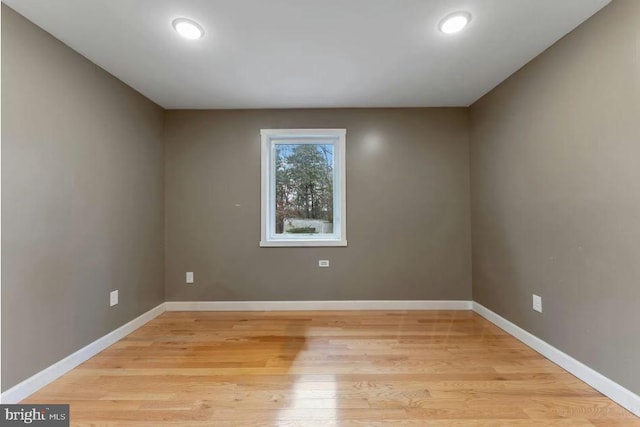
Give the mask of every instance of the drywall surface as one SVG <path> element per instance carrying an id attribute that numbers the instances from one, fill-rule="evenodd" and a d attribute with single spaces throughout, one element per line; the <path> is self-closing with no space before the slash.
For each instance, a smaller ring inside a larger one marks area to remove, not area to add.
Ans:
<path id="1" fill-rule="evenodd" d="M 2 391 L 7 389 L 138 316 L 164 300 L 163 271 L 163 110 L 76 53 L 4 5 L 2 9 Z M 119 305 L 109 308 L 109 292 L 119 289 Z"/>
<path id="2" fill-rule="evenodd" d="M 470 251 L 467 110 L 462 109 L 332 109 L 317 110 L 167 111 L 166 116 L 166 295 L 168 301 L 237 300 L 373 300 L 402 299 L 453 300 L 470 298 Z M 260 130 L 264 128 L 346 128 L 347 248 L 260 248 Z M 184 284 L 187 270 L 195 273 L 195 284 Z M 330 259 L 331 268 L 318 268 L 319 259 Z"/>
<path id="3" fill-rule="evenodd" d="M 471 159 L 473 270 L 473 295 L 475 300 L 636 393 L 640 393 L 640 311 L 638 305 L 640 298 L 640 127 L 640 2 L 633 0 L 616 0 L 471 107 Z M 532 311 L 533 293 L 542 296 L 543 313 Z"/>

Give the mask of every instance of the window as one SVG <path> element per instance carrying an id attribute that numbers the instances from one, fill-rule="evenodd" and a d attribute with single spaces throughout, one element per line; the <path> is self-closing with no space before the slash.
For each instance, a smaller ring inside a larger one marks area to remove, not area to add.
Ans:
<path id="1" fill-rule="evenodd" d="M 279 130 L 262 130 L 262 227 L 261 246 L 346 246 L 345 147 L 346 129 L 300 129 L 281 129 Z"/>

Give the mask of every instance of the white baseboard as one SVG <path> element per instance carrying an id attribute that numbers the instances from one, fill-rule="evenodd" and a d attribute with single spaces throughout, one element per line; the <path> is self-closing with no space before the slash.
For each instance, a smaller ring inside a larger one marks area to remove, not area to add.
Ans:
<path id="1" fill-rule="evenodd" d="M 353 300 L 345 301 L 335 300 L 333 301 L 195 301 L 191 302 L 175 301 L 169 301 L 165 303 L 166 311 L 300 311 L 355 310 L 471 310 L 473 302 L 462 300 L 457 301 L 419 300 L 414 301 L 402 300 L 386 300 L 382 301 L 370 300 Z"/>
<path id="2" fill-rule="evenodd" d="M 370 301 L 197 301 L 191 302 L 171 301 L 161 304 L 124 325 L 11 388 L 0 395 L 0 401 L 4 404 L 17 403 L 82 363 L 166 311 L 280 311 L 347 310 L 472 310 L 577 377 L 636 415 L 640 417 L 640 397 L 634 393 L 573 358 L 476 302 L 462 300 L 458 301 L 405 301 L 397 300 L 377 301 Z"/>
<path id="3" fill-rule="evenodd" d="M 41 388 L 63 375 L 116 342 L 145 324 L 165 311 L 164 302 L 156 307 L 143 314 L 124 325 L 93 342 L 36 374 L 18 384 L 4 392 L 0 396 L 0 401 L 4 404 L 18 403 Z"/>
<path id="4" fill-rule="evenodd" d="M 473 311 L 477 313 L 564 369 L 639 417 L 640 417 L 640 396 L 634 393 L 570 356 L 497 314 L 476 302 L 472 302 Z"/>

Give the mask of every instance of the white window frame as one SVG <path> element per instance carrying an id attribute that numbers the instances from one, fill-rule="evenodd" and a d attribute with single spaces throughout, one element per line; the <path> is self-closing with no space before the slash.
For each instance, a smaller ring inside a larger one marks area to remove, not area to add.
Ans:
<path id="1" fill-rule="evenodd" d="M 346 129 L 261 129 L 261 238 L 260 247 L 326 247 L 347 246 L 346 231 L 346 166 L 345 155 Z M 316 144 L 328 139 L 333 140 L 334 149 L 333 158 L 334 162 L 333 221 L 333 234 L 327 235 L 306 234 L 279 236 L 275 233 L 275 205 L 274 201 L 275 185 L 275 145 L 274 141 L 291 140 L 291 143 L 299 144 L 303 143 Z"/>

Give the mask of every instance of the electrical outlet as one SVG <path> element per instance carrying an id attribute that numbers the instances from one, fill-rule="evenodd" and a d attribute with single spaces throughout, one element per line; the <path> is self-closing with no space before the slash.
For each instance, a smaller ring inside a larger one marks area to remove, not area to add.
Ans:
<path id="1" fill-rule="evenodd" d="M 542 311 L 542 300 L 540 296 L 533 294 L 533 310 L 534 310 L 541 313 Z"/>
<path id="2" fill-rule="evenodd" d="M 189 284 L 193 284 L 194 282 L 194 273 L 192 272 L 187 272 L 186 275 L 186 283 Z"/>
<path id="3" fill-rule="evenodd" d="M 318 266 L 321 267 L 329 267 L 330 265 L 330 261 L 328 260 L 319 260 L 318 262 Z"/>
<path id="4" fill-rule="evenodd" d="M 118 296 L 118 290 L 117 290 L 110 292 L 110 306 L 114 306 L 118 304 L 119 297 Z"/>

